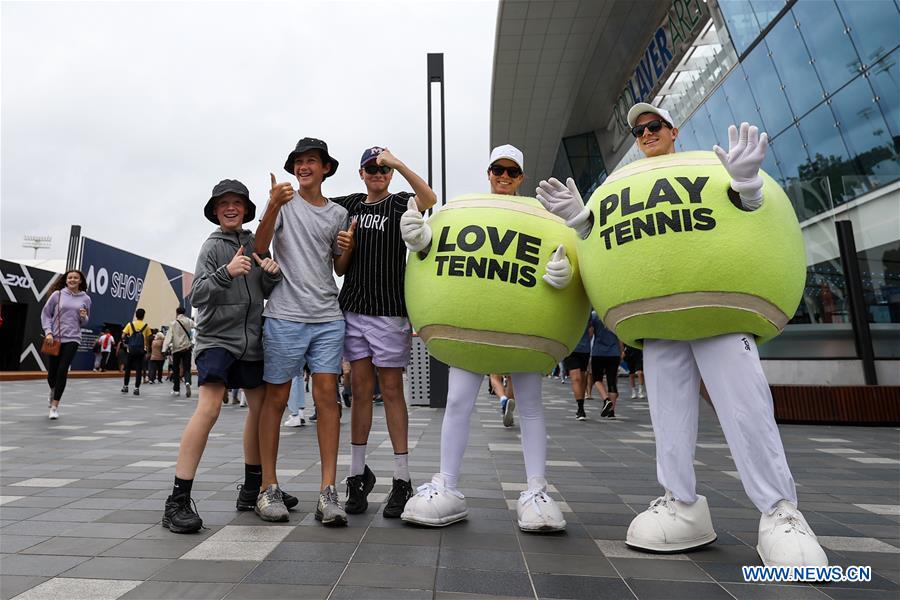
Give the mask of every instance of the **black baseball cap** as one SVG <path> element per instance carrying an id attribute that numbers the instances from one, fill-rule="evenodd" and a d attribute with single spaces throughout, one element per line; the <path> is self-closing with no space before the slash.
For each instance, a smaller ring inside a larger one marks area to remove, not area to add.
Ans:
<path id="1" fill-rule="evenodd" d="M 293 166 L 295 158 L 299 155 L 310 150 L 319 150 L 322 154 L 324 163 L 330 164 L 331 168 L 324 176 L 326 179 L 335 173 L 339 164 L 337 160 L 329 155 L 327 145 L 323 140 L 307 137 L 299 140 L 294 150 L 288 156 L 284 166 L 285 171 L 293 175 L 294 173 Z"/>
<path id="2" fill-rule="evenodd" d="M 250 200 L 248 188 L 238 180 L 224 179 L 214 186 L 211 196 L 204 208 L 204 214 L 208 220 L 217 225 L 220 223 L 215 215 L 215 201 L 220 197 L 228 193 L 234 193 L 244 198 L 246 202 L 247 208 L 243 219 L 243 223 L 251 222 L 255 217 L 256 205 Z"/>

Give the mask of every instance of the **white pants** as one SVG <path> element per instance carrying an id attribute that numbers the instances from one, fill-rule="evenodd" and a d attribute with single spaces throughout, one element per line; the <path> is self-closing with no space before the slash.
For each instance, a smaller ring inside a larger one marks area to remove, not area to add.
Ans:
<path id="1" fill-rule="evenodd" d="M 441 473 L 448 486 L 456 487 L 469 434 L 470 418 L 484 375 L 450 366 L 448 381 L 448 396 L 442 424 L 441 441 Z M 538 373 L 516 373 L 512 375 L 515 388 L 516 405 L 519 415 L 521 438 L 527 478 L 544 477 L 546 458 L 546 428 L 541 397 L 542 374 Z"/>
<path id="2" fill-rule="evenodd" d="M 769 513 L 781 499 L 797 504 L 795 484 L 790 472 L 774 416 L 772 396 L 762 369 L 754 337 L 748 334 L 728 334 L 694 341 L 646 340 L 644 348 L 645 378 L 652 423 L 656 440 L 657 474 L 659 483 L 681 501 L 691 504 L 697 500 L 695 475 L 693 461 L 698 429 L 699 389 L 701 376 L 707 388 L 746 493 L 760 512 Z"/>

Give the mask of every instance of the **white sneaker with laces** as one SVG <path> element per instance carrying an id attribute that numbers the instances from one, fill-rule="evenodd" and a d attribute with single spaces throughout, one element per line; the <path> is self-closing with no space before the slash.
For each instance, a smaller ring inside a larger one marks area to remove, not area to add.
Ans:
<path id="1" fill-rule="evenodd" d="M 678 500 L 667 490 L 665 495 L 654 500 L 647 509 L 632 520 L 626 535 L 626 544 L 635 549 L 661 553 L 678 552 L 698 548 L 713 542 L 717 537 L 713 528 L 706 498 L 700 494 L 696 503 L 687 504 Z"/>
<path id="2" fill-rule="evenodd" d="M 301 426 L 301 419 L 299 415 L 292 415 L 285 421 L 283 425 L 289 427 L 297 427 Z"/>
<path id="3" fill-rule="evenodd" d="M 57 408 L 51 406 L 48 417 L 51 420 L 55 420 L 59 418 L 59 414 Z"/>
<path id="4" fill-rule="evenodd" d="M 561 531 L 565 529 L 566 522 L 558 505 L 547 493 L 547 483 L 545 479 L 536 477 L 529 481 L 529 489 L 521 493 L 516 506 L 518 526 L 524 532 Z"/>
<path id="5" fill-rule="evenodd" d="M 464 495 L 457 490 L 445 487 L 443 477 L 437 473 L 430 481 L 418 487 L 415 495 L 407 501 L 401 516 L 402 521 L 428 526 L 439 527 L 446 526 L 466 518 L 468 513 Z"/>
<path id="6" fill-rule="evenodd" d="M 781 500 L 770 515 L 763 514 L 760 519 L 757 551 L 765 566 L 805 566 L 824 567 L 830 563 L 815 535 L 796 506 L 786 500 Z"/>

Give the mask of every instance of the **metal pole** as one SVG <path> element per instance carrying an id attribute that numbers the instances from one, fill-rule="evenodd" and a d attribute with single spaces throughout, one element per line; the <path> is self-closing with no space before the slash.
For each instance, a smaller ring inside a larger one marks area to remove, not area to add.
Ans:
<path id="1" fill-rule="evenodd" d="M 72 225 L 70 231 L 70 235 L 67 254 L 66 268 L 67 270 L 77 268 L 79 260 L 79 250 L 81 233 L 81 229 L 80 225 Z"/>
<path id="2" fill-rule="evenodd" d="M 441 170 L 442 184 L 441 205 L 443 206 L 446 202 L 446 162 L 445 139 L 445 114 L 444 91 L 445 84 L 442 73 L 440 85 L 441 92 L 440 97 L 441 127 Z M 443 64 L 443 55 L 441 61 Z"/>
<path id="3" fill-rule="evenodd" d="M 863 290 L 851 220 L 840 220 L 835 222 L 838 243 L 850 307 L 851 322 L 853 329 L 857 355 L 862 361 L 864 376 L 866 385 L 877 385 L 877 379 L 874 358 L 874 352 Z"/>
<path id="4" fill-rule="evenodd" d="M 429 187 L 432 187 L 433 182 L 432 171 L 432 96 L 431 89 L 430 66 L 431 61 L 430 56 L 432 55 L 428 55 L 429 71 L 429 75 L 427 78 L 427 158 L 427 170 L 428 168 L 427 181 Z"/>

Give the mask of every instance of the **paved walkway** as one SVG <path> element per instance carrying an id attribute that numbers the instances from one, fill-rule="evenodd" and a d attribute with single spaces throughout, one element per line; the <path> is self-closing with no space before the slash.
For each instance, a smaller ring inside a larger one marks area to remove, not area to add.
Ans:
<path id="1" fill-rule="evenodd" d="M 623 545 L 628 522 L 661 492 L 655 480 L 654 443 L 646 402 L 623 400 L 616 421 L 599 420 L 596 402 L 588 405 L 589 421 L 576 422 L 568 387 L 547 378 L 544 383 L 549 439 L 549 476 L 554 496 L 563 503 L 569 529 L 561 535 L 528 535 L 517 531 L 514 507 L 524 476 L 517 428 L 502 428 L 493 399 L 483 392 L 479 399 L 461 484 L 471 509 L 468 521 L 443 529 L 416 528 L 383 518 L 378 507 L 389 489 L 392 460 L 382 409 L 377 407 L 369 463 L 379 478 L 367 514 L 352 516 L 347 529 L 324 529 L 312 516 L 319 477 L 314 426 L 283 431 L 280 470 L 284 487 L 302 501 L 288 524 L 263 524 L 254 514 L 234 512 L 235 487 L 243 477 L 240 435 L 244 409 L 225 406 L 203 458 L 193 494 L 208 530 L 196 535 L 175 535 L 159 526 L 164 499 L 170 491 L 180 434 L 194 402 L 170 397 L 168 386 L 144 386 L 140 398 L 118 394 L 118 381 L 74 379 L 65 393 L 59 422 L 46 420 L 46 385 L 36 381 L 0 383 L 0 505 L 0 590 L 5 598 L 208 598 L 457 599 L 470 598 L 713 598 L 896 599 L 900 591 L 900 436 L 895 428 L 784 426 L 782 432 L 806 517 L 835 565 L 871 565 L 871 584 L 755 585 L 743 583 L 740 566 L 761 564 L 754 550 L 759 516 L 746 498 L 711 410 L 704 404 L 696 461 L 700 492 L 708 497 L 719 538 L 715 544 L 694 553 L 666 556 L 634 553 Z M 438 466 L 441 411 L 416 407 L 410 410 L 411 467 L 415 484 L 429 478 Z M 338 478 L 345 476 L 350 455 L 341 455 Z M 345 413 L 342 440 L 348 449 L 348 417 Z"/>

